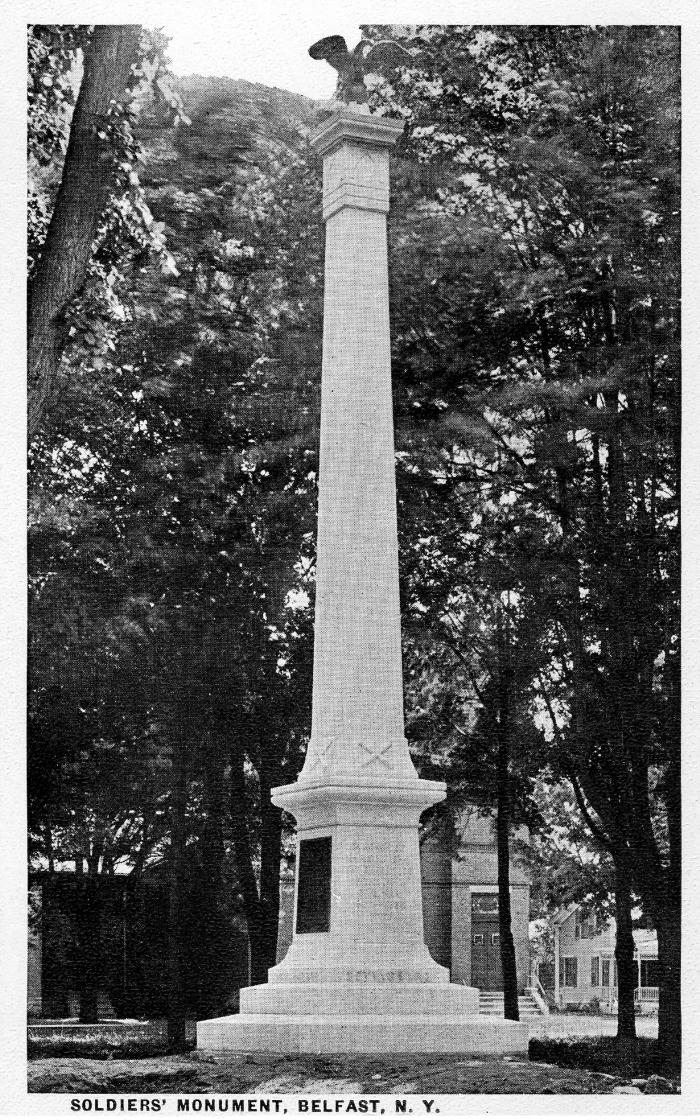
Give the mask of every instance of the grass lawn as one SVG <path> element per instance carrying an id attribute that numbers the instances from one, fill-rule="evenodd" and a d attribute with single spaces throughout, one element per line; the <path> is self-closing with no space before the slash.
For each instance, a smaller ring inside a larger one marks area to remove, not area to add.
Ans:
<path id="1" fill-rule="evenodd" d="M 573 1012 L 557 1012 L 550 1015 L 548 1026 L 548 1034 L 549 1038 L 584 1037 L 615 1037 L 617 1030 L 617 1017 L 613 1015 L 604 1015 L 584 1014 Z M 638 1038 L 656 1039 L 658 1034 L 658 1015 L 636 1016 L 636 1032 Z"/>

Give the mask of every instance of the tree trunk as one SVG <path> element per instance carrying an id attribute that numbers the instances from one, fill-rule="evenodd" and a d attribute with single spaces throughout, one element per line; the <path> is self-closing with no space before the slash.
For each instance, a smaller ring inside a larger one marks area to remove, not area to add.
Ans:
<path id="1" fill-rule="evenodd" d="M 652 827 L 648 805 L 639 826 L 632 868 L 635 888 L 642 898 L 646 912 L 651 915 L 657 932 L 659 959 L 659 1013 L 658 1046 L 664 1067 L 670 1072 L 679 1073 L 681 1056 L 681 895 L 680 778 L 679 759 L 670 762 L 664 785 L 667 811 L 669 845 L 667 866 L 660 858 Z"/>
<path id="2" fill-rule="evenodd" d="M 674 756 L 669 765 L 665 783 L 665 794 L 669 831 L 669 866 L 665 885 L 667 890 L 658 892 L 657 904 L 653 908 L 658 940 L 660 979 L 658 1045 L 663 1068 L 672 1076 L 680 1074 L 682 1023 L 681 1016 L 681 903 L 682 893 L 681 858 L 681 773 L 679 746 L 680 734 L 680 703 L 675 708 L 678 724 L 673 744 Z"/>
<path id="3" fill-rule="evenodd" d="M 282 821 L 282 812 L 270 800 L 270 784 L 261 778 L 261 859 L 260 892 L 261 922 L 260 941 L 256 954 L 251 953 L 251 967 L 256 974 L 265 977 L 259 982 L 266 982 L 268 971 L 276 962 L 279 918 Z"/>
<path id="4" fill-rule="evenodd" d="M 185 908 L 186 862 L 186 803 L 187 783 L 186 746 L 180 740 L 174 747 L 173 772 L 173 800 L 171 814 L 171 840 L 169 864 L 168 967 L 168 1044 L 171 1051 L 180 1052 L 186 1048 L 186 1011 L 183 985 L 184 977 L 183 960 L 184 956 L 183 935 L 183 923 Z"/>
<path id="5" fill-rule="evenodd" d="M 139 913 L 137 894 L 138 886 L 132 872 L 125 883 L 122 898 L 122 973 L 121 996 L 122 1008 L 120 1015 L 127 1018 L 139 1018 L 143 1012 L 143 995 L 145 987 L 142 966 L 142 948 L 141 939 L 135 936 Z"/>
<path id="6" fill-rule="evenodd" d="M 225 998 L 221 979 L 226 973 L 231 954 L 231 927 L 222 907 L 223 864 L 225 852 L 224 843 L 223 818 L 225 802 L 224 775 L 225 759 L 219 752 L 217 743 L 210 737 L 206 746 L 204 764 L 204 796 L 205 816 L 201 833 L 201 880 L 194 895 L 200 899 L 197 915 L 193 917 L 200 941 L 198 956 L 196 1007 L 197 1018 L 207 1017 L 223 1012 Z"/>
<path id="7" fill-rule="evenodd" d="M 516 959 L 512 928 L 510 894 L 509 839 L 511 811 L 510 780 L 509 768 L 510 760 L 510 699 L 511 677 L 510 667 L 502 663 L 500 673 L 497 775 L 497 816 L 496 820 L 500 947 L 504 997 L 504 1018 L 519 1022 L 518 989 Z M 506 639 L 506 649 L 501 648 L 501 656 L 505 660 L 509 652 Z M 503 645 L 499 634 L 499 647 Z"/>
<path id="8" fill-rule="evenodd" d="M 222 871 L 224 855 L 223 821 L 224 805 L 224 760 L 217 758 L 206 760 L 204 773 L 206 818 L 202 830 L 201 854 L 205 904 L 208 910 L 213 913 L 218 911 L 222 881 Z"/>
<path id="9" fill-rule="evenodd" d="M 93 1025 L 99 1021 L 98 1008 L 98 996 L 101 973 L 101 954 L 100 947 L 101 929 L 100 896 L 99 881 L 96 875 L 89 874 L 78 880 L 79 956 L 80 984 L 79 997 L 79 1022 Z"/>
<path id="10" fill-rule="evenodd" d="M 659 1005 L 658 1046 L 662 1069 L 669 1075 L 677 1077 L 680 1073 L 682 1032 L 680 971 L 681 967 L 681 918 L 680 907 L 675 908 L 671 900 L 666 900 L 664 907 L 665 913 L 656 919 L 659 967 Z"/>
<path id="11" fill-rule="evenodd" d="M 248 826 L 242 754 L 236 750 L 231 756 L 231 820 L 238 877 L 245 910 L 249 941 L 251 968 L 251 984 L 267 983 L 268 969 L 275 964 L 279 913 L 279 878 L 281 855 L 281 811 L 270 802 L 270 784 L 261 777 L 261 867 L 259 888 L 254 873 Z"/>
<path id="12" fill-rule="evenodd" d="M 636 1038 L 634 995 L 638 980 L 637 969 L 634 958 L 635 948 L 632 928 L 631 905 L 631 880 L 628 866 L 624 859 L 615 859 L 616 940 L 615 955 L 617 965 L 618 993 L 617 1036 L 618 1042 L 628 1043 Z"/>
<path id="13" fill-rule="evenodd" d="M 507 767 L 503 777 L 499 764 L 498 797 L 497 820 L 496 818 L 500 944 L 504 997 L 504 1015 L 506 1019 L 519 1021 L 518 991 L 516 959 L 511 917 L 509 866 L 509 808 Z"/>
<path id="14" fill-rule="evenodd" d="M 140 27 L 135 25 L 96 25 L 85 55 L 84 75 L 74 111 L 61 181 L 45 242 L 28 290 L 28 438 L 30 442 L 37 434 L 56 386 L 59 365 L 65 342 L 63 316 L 84 282 L 98 225 L 108 200 L 115 169 L 114 151 L 106 124 L 111 102 L 121 102 L 130 84 L 132 67 L 137 57 Z"/>
<path id="15" fill-rule="evenodd" d="M 235 746 L 231 752 L 231 826 L 238 880 L 245 910 L 251 965 L 251 973 L 250 980 L 252 984 L 264 982 L 259 976 L 258 962 L 259 958 L 258 947 L 262 937 L 262 917 L 259 893 L 254 871 L 247 820 L 247 802 L 246 798 L 243 753 Z"/>

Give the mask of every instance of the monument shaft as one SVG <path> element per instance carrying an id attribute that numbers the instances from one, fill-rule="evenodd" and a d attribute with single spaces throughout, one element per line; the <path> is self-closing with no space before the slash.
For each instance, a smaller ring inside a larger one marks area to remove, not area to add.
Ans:
<path id="1" fill-rule="evenodd" d="M 301 856 L 305 840 L 330 839 L 330 909 L 326 931 L 299 932 L 299 891 L 304 891 L 302 864 L 298 873 L 295 938 L 287 958 L 274 972 L 305 977 L 320 970 L 348 982 L 392 979 L 417 982 L 444 980 L 447 973 L 430 958 L 423 940 L 418 829 L 419 812 L 444 796 L 444 785 L 419 781 L 404 736 L 390 347 L 386 216 L 389 206 L 389 150 L 402 130 L 402 124 L 349 113 L 333 117 L 312 140 L 324 156 L 325 284 L 312 734 L 305 765 L 296 785 L 274 791 L 274 801 L 296 815 Z"/>
<path id="2" fill-rule="evenodd" d="M 324 154 L 324 217 L 326 221 L 325 288 L 312 733 L 308 764 L 322 772 L 416 776 L 404 740 L 389 317 L 386 216 L 389 206 L 389 147 L 401 130 L 395 123 L 348 117 L 335 119 L 316 135 L 316 144 Z"/>
<path id="3" fill-rule="evenodd" d="M 333 214 L 327 222 L 322 422 L 321 428 L 312 740 L 316 743 L 337 740 L 333 762 L 365 769 L 370 756 L 357 753 L 357 742 L 383 750 L 391 743 L 403 740 L 403 719 L 392 408 L 389 343 L 389 320 L 385 216 L 381 212 L 346 208 Z M 386 757 L 385 770 L 394 762 Z"/>

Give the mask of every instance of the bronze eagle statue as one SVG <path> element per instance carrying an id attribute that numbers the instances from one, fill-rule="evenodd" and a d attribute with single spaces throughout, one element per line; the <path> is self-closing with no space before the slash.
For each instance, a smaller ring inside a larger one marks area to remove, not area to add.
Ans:
<path id="1" fill-rule="evenodd" d="M 327 61 L 338 73 L 342 91 L 346 101 L 353 103 L 366 103 L 369 95 L 364 83 L 365 75 L 374 72 L 375 67 L 383 65 L 397 66 L 412 58 L 411 52 L 393 40 L 383 40 L 373 43 L 361 39 L 352 52 L 348 50 L 345 39 L 337 34 L 320 39 L 309 48 L 309 55 L 314 59 Z"/>

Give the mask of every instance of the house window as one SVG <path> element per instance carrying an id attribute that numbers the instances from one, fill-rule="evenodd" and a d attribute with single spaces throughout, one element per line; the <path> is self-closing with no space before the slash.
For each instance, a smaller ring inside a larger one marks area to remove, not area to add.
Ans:
<path id="1" fill-rule="evenodd" d="M 591 957 L 591 987 L 599 987 L 600 971 L 600 960 L 598 956 Z"/>
<path id="2" fill-rule="evenodd" d="M 473 934 L 473 945 L 484 945 L 484 934 Z"/>
<path id="3" fill-rule="evenodd" d="M 500 938 L 500 933 L 491 933 L 491 945 L 494 946 L 499 944 Z"/>
<path id="4" fill-rule="evenodd" d="M 560 972 L 562 986 L 569 988 L 577 988 L 577 958 L 573 957 L 562 957 L 560 963 Z"/>
<path id="5" fill-rule="evenodd" d="M 642 959 L 640 962 L 641 987 L 659 987 L 659 963 L 657 959 Z"/>
<path id="6" fill-rule="evenodd" d="M 604 958 L 601 963 L 602 975 L 602 986 L 606 988 L 610 986 L 610 958 Z"/>
<path id="7" fill-rule="evenodd" d="M 582 939 L 590 938 L 594 936 L 596 931 L 596 921 L 595 916 L 585 916 L 578 914 L 576 921 L 576 937 Z"/>

